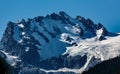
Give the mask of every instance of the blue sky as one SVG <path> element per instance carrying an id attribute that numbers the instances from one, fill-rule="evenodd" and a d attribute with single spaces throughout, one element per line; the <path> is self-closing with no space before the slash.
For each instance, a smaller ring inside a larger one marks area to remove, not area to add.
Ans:
<path id="1" fill-rule="evenodd" d="M 0 0 L 0 39 L 2 35 L 2 34 L 5 29 L 6 25 L 8 22 L 9 21 L 17 22 L 19 20 L 23 18 L 27 19 L 28 18 L 32 18 L 40 15 L 44 15 L 49 14 L 53 12 L 59 13 L 57 12 L 62 11 L 64 11 L 73 17 L 80 15 L 86 18 L 90 18 L 91 19 L 96 23 L 101 22 L 109 31 L 114 32 L 120 32 L 120 0 Z"/>

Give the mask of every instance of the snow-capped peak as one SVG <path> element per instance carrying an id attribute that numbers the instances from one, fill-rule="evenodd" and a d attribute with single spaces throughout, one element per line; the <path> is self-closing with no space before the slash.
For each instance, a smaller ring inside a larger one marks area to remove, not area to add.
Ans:
<path id="1" fill-rule="evenodd" d="M 10 56 L 14 56 L 18 57 L 25 66 L 31 65 L 38 68 L 44 68 L 40 70 L 43 70 L 47 72 L 54 71 L 56 72 L 59 71 L 68 71 L 70 70 L 77 73 L 80 72 L 80 73 L 85 70 L 87 70 L 91 67 L 102 61 L 107 60 L 111 58 L 113 58 L 119 55 L 119 51 L 120 46 L 118 45 L 120 42 L 120 35 L 118 34 L 113 34 L 108 32 L 107 30 L 101 23 L 95 24 L 89 19 L 85 19 L 84 17 L 78 16 L 77 17 L 77 18 L 70 17 L 67 13 L 63 12 L 59 12 L 57 15 L 57 13 L 53 13 L 44 17 L 45 16 L 40 16 L 33 18 L 28 19 L 27 21 L 23 19 L 23 20 L 17 23 L 9 22 L 5 31 L 3 37 L 1 41 L 2 51 L 6 53 L 3 54 L 9 53 Z M 75 71 L 78 70 L 77 72 Z"/>

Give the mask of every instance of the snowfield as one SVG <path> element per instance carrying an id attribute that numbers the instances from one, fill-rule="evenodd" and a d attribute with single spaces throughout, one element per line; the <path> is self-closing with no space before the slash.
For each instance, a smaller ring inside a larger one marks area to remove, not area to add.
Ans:
<path id="1" fill-rule="evenodd" d="M 108 36 L 107 35 L 106 40 L 102 40 L 102 41 L 97 40 L 97 37 L 86 39 L 85 40 L 79 39 L 78 44 L 78 46 L 67 47 L 67 49 L 65 53 L 63 53 L 63 55 L 65 54 L 69 54 L 69 56 L 73 56 L 80 55 L 82 56 L 87 55 L 87 61 L 85 65 L 81 68 L 79 69 L 75 69 L 63 68 L 56 70 L 51 70 L 39 69 L 48 73 L 49 72 L 61 72 L 59 71 L 66 72 L 74 72 L 79 74 L 86 70 L 87 70 L 91 67 L 92 67 L 101 62 L 106 60 L 111 59 L 120 55 L 120 44 L 119 46 L 120 42 L 120 35 L 117 36 L 113 37 L 110 37 Z M 95 57 L 96 59 L 100 59 L 101 60 L 92 61 L 92 58 Z"/>

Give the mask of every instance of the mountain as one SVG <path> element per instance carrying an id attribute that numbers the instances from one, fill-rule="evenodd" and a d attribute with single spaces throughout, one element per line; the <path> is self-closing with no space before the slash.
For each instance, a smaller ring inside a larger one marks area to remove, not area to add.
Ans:
<path id="1" fill-rule="evenodd" d="M 49 14 L 45 16 L 38 16 L 34 18 L 30 18 L 27 20 L 22 19 L 22 20 L 16 23 L 12 22 L 8 22 L 6 29 L 0 42 L 0 53 L 1 57 L 5 59 L 12 67 L 14 67 L 15 74 L 79 74 L 85 71 L 89 70 L 89 68 L 93 67 L 97 64 L 109 59 L 114 58 L 120 55 L 120 46 L 118 45 L 120 42 L 120 36 L 118 32 L 118 34 L 109 32 L 101 23 L 95 24 L 89 19 L 85 19 L 85 18 L 81 16 L 77 16 L 76 18 L 73 18 L 66 13 L 62 11 L 61 10 L 58 14 L 56 13 Z"/>

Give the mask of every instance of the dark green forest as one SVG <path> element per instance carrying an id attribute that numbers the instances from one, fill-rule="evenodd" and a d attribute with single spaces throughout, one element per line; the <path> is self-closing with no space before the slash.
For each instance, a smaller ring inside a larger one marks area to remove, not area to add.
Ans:
<path id="1" fill-rule="evenodd" d="M 111 59 L 98 64 L 94 67 L 89 69 L 88 71 L 83 72 L 83 74 L 120 74 L 120 57 L 116 57 L 116 58 Z"/>
<path id="2" fill-rule="evenodd" d="M 0 57 L 0 74 L 9 74 L 13 73 L 12 68 L 4 59 Z"/>

